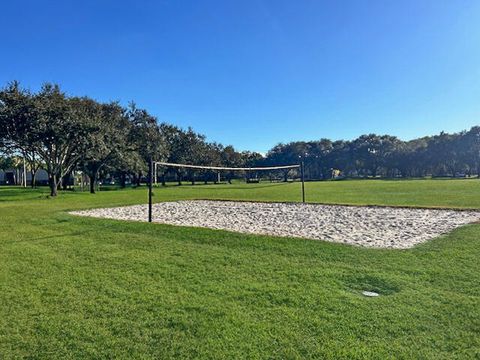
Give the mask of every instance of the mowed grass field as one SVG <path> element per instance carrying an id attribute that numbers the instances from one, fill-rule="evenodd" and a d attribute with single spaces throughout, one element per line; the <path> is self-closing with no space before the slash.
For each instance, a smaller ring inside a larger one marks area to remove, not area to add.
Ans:
<path id="1" fill-rule="evenodd" d="M 48 199 L 46 189 L 33 190 L 0 186 L 0 359 L 27 358 L 36 359 L 101 358 L 208 358 L 212 359 L 262 358 L 317 358 L 374 359 L 397 358 L 466 359 L 480 358 L 480 224 L 473 224 L 460 228 L 450 234 L 408 250 L 367 249 L 319 241 L 246 235 L 222 231 L 77 217 L 67 214 L 68 210 L 146 203 L 146 188 L 101 192 L 94 195 L 77 192 L 61 193 L 57 199 Z M 480 180 L 430 180 L 388 181 L 371 180 L 312 183 L 306 183 L 307 200 L 311 202 L 480 209 Z M 155 201 L 199 198 L 274 201 L 299 201 L 301 184 L 238 184 L 155 188 Z M 381 297 L 368 298 L 361 295 L 362 290 L 378 291 Z"/>

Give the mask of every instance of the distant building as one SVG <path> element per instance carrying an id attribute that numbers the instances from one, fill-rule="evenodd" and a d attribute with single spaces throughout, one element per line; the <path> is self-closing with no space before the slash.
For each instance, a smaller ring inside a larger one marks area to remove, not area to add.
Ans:
<path id="1" fill-rule="evenodd" d="M 23 169 L 15 169 L 11 168 L 4 170 L 0 170 L 0 185 L 19 185 L 23 184 Z M 48 185 L 48 174 L 44 169 L 39 169 L 35 176 L 35 180 L 37 185 Z M 26 176 L 27 181 L 27 185 L 31 185 L 32 181 L 32 176 L 30 171 L 27 171 Z"/>
<path id="2" fill-rule="evenodd" d="M 35 181 L 37 185 L 48 185 L 48 175 L 47 171 L 43 169 L 40 169 L 36 172 L 35 177 Z M 32 176 L 30 171 L 29 173 L 27 170 L 27 177 L 26 175 L 27 181 L 27 185 L 31 185 L 32 180 Z"/>

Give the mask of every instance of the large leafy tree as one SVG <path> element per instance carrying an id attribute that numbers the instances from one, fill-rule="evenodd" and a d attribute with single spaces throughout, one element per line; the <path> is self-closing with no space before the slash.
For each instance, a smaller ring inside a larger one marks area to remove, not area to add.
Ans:
<path id="1" fill-rule="evenodd" d="M 185 163 L 190 164 L 209 163 L 209 165 L 213 165 L 213 161 L 206 160 L 207 155 L 211 150 L 205 142 L 205 136 L 198 134 L 190 127 L 185 131 L 180 131 L 178 138 L 179 142 L 176 147 L 176 151 L 178 151 L 180 155 L 178 159 Z M 195 183 L 196 169 L 188 169 L 187 173 L 193 186 Z M 177 174 L 177 179 L 181 185 L 181 168 L 176 168 Z"/>
<path id="2" fill-rule="evenodd" d="M 33 188 L 35 185 L 35 179 L 36 173 L 41 164 L 37 151 L 40 142 L 38 136 L 38 128 L 39 124 L 38 117 L 39 114 L 35 105 L 34 97 L 29 91 L 22 89 L 17 81 L 8 84 L 5 88 L 0 91 L 0 149 L 3 148 L 6 153 L 21 155 L 24 160 L 28 162 L 32 179 L 31 183 Z"/>
<path id="3" fill-rule="evenodd" d="M 168 152 L 167 146 L 156 117 L 153 116 L 144 109 L 137 108 L 137 106 L 132 101 L 129 105 L 126 115 L 130 123 L 130 131 L 127 139 L 131 148 L 138 152 L 138 153 L 143 160 L 143 163 L 137 168 L 137 172 L 135 175 L 137 185 L 140 185 L 140 180 L 142 176 L 146 174 L 148 167 L 148 162 L 152 160 L 155 161 L 161 161 L 166 159 Z"/>
<path id="4" fill-rule="evenodd" d="M 451 175 L 453 176 L 461 170 L 464 165 L 462 160 L 460 144 L 463 138 L 462 134 L 450 134 L 443 132 L 431 138 L 428 143 L 428 159 L 433 171 L 441 175 Z"/>
<path id="5" fill-rule="evenodd" d="M 309 153 L 310 147 L 306 142 L 291 142 L 286 144 L 280 143 L 275 146 L 267 153 L 265 161 L 266 164 L 271 166 L 282 165 L 290 165 L 297 164 L 302 160 L 300 159 Z M 285 169 L 281 171 L 283 179 L 286 182 L 291 171 L 290 169 Z M 255 153 L 252 153 L 255 159 Z"/>
<path id="6" fill-rule="evenodd" d="M 130 124 L 126 116 L 123 108 L 117 103 L 100 104 L 88 98 L 77 99 L 76 107 L 88 114 L 88 122 L 92 129 L 87 137 L 88 145 L 81 162 L 81 168 L 88 176 L 90 180 L 90 192 L 95 194 L 95 185 L 100 172 L 104 168 L 113 164 L 121 157 L 130 150 L 127 140 L 130 129 Z"/>
<path id="7" fill-rule="evenodd" d="M 244 163 L 241 154 L 237 151 L 236 151 L 234 147 L 229 145 L 224 147 L 221 153 L 221 162 L 224 166 L 229 167 L 243 167 Z M 229 183 L 231 183 L 233 178 L 239 175 L 232 171 L 227 171 L 226 178 Z"/>
<path id="8" fill-rule="evenodd" d="M 48 173 L 51 196 L 56 196 L 60 180 L 71 173 L 75 167 L 85 155 L 89 147 L 91 133 L 98 129 L 91 120 L 90 109 L 81 105 L 86 101 L 78 98 L 69 98 L 60 90 L 59 85 L 45 84 L 40 91 L 34 98 L 38 115 L 35 130 L 35 137 L 38 142 L 36 148 L 39 155 L 46 167 Z"/>
<path id="9" fill-rule="evenodd" d="M 223 146 L 216 142 L 205 142 L 199 146 L 201 146 L 200 155 L 200 163 L 205 165 L 214 166 L 223 166 L 222 159 Z M 203 175 L 204 177 L 204 183 L 206 183 L 210 180 L 217 184 L 220 174 L 218 171 L 210 170 L 206 170 Z"/>
<path id="10" fill-rule="evenodd" d="M 467 165 L 469 173 L 476 173 L 480 179 L 480 126 L 473 126 L 469 131 L 464 134 L 461 142 L 462 146 L 463 162 Z"/>
<path id="11" fill-rule="evenodd" d="M 195 132 L 190 128 L 184 130 L 170 124 L 162 123 L 160 126 L 160 131 L 164 138 L 168 156 L 167 160 L 171 163 L 188 164 L 197 164 L 209 165 L 208 160 L 205 160 L 206 151 L 205 146 L 205 137 Z M 182 168 L 173 168 L 177 179 L 178 184 L 181 185 L 183 177 L 187 172 Z M 195 170 L 189 170 L 188 173 L 193 184 L 195 181 Z M 172 169 L 164 168 L 163 170 L 162 183 L 165 184 L 165 175 Z"/>

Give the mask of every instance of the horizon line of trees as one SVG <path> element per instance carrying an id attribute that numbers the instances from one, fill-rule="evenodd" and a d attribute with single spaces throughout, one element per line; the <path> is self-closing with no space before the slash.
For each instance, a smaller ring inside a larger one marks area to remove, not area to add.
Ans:
<path id="1" fill-rule="evenodd" d="M 350 141 L 323 139 L 316 141 L 298 141 L 275 145 L 264 157 L 261 153 L 247 151 L 239 152 L 232 145 L 225 146 L 216 142 L 208 142 L 205 136 L 189 128 L 185 130 L 166 122 L 159 123 L 156 117 L 132 103 L 125 107 L 116 102 L 102 103 L 88 97 L 69 96 L 62 91 L 59 85 L 46 83 L 35 93 L 21 87 L 17 81 L 13 81 L 0 90 L 0 168 L 9 156 L 21 156 L 28 164 L 34 187 L 36 172 L 41 168 L 47 171 L 51 196 L 56 196 L 58 189 L 74 171 L 81 171 L 89 177 L 91 193 L 95 193 L 95 185 L 99 178 L 108 174 L 119 179 L 121 186 L 125 186 L 127 176 L 139 185 L 142 178 L 146 176 L 150 159 L 176 163 L 236 167 L 298 164 L 302 159 L 305 163 L 305 174 L 307 179 L 330 179 L 333 173 L 351 177 L 390 177 L 453 176 L 457 174 L 480 175 L 480 125 L 454 134 L 442 133 L 409 141 L 403 141 L 394 136 L 369 134 Z M 163 185 L 167 176 L 175 176 L 180 185 L 184 179 L 191 181 L 216 181 L 216 175 L 210 171 L 175 168 L 160 168 L 160 175 Z M 280 176 L 285 182 L 297 170 L 290 170 L 267 175 Z M 224 175 L 229 181 L 239 174 L 229 172 Z"/>
<path id="2" fill-rule="evenodd" d="M 306 177 L 310 179 L 329 179 L 339 169 L 344 177 L 371 177 L 402 178 L 431 176 L 433 177 L 476 176 L 480 177 L 480 126 L 474 126 L 469 130 L 450 134 L 445 132 L 432 136 L 426 136 L 408 141 L 404 141 L 394 136 L 386 135 L 367 134 L 350 141 L 323 139 L 316 141 L 298 141 L 277 145 L 268 152 L 266 158 L 266 163 L 273 163 L 294 161 L 299 158 L 304 158 Z"/>

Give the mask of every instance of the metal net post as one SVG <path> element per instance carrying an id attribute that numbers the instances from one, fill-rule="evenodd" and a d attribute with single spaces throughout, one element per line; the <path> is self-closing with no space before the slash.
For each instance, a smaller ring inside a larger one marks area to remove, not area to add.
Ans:
<path id="1" fill-rule="evenodd" d="M 148 222 L 152 222 L 152 196 L 153 176 L 153 162 L 150 158 L 149 164 L 149 168 L 148 187 Z"/>
<path id="2" fill-rule="evenodd" d="M 305 178 L 304 173 L 305 173 L 304 168 L 304 160 L 302 159 L 300 166 L 301 172 L 301 176 L 302 194 L 302 202 L 305 203 L 305 187 L 304 182 Z"/>

